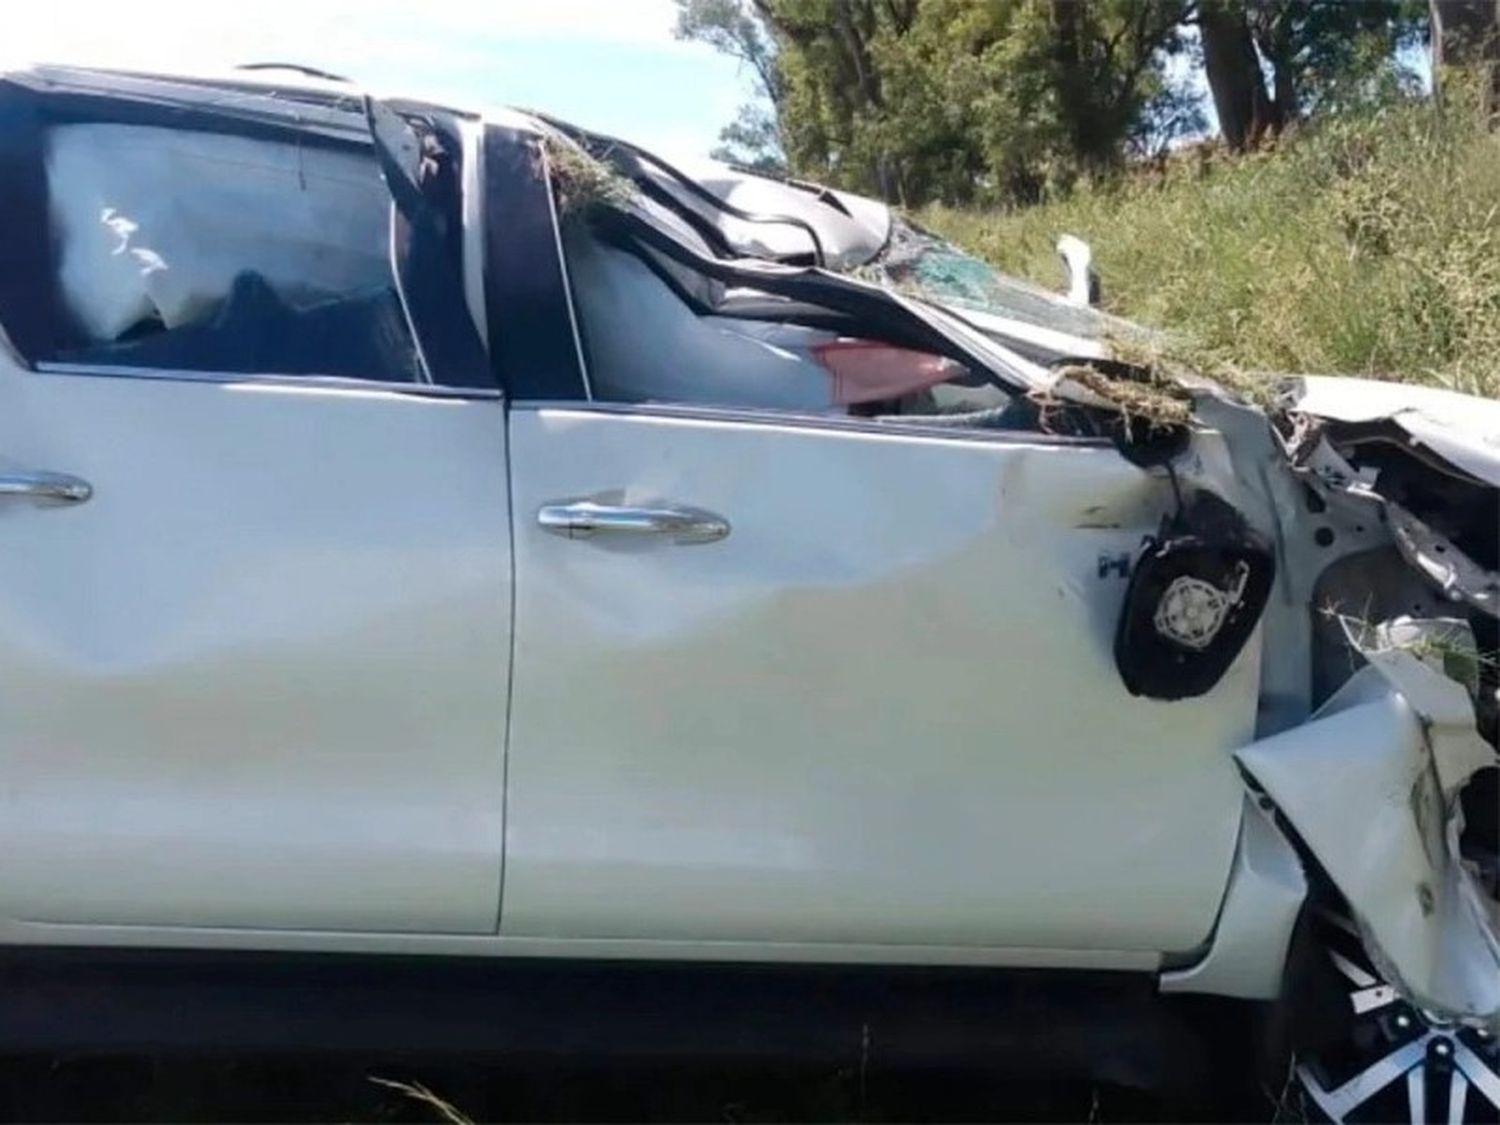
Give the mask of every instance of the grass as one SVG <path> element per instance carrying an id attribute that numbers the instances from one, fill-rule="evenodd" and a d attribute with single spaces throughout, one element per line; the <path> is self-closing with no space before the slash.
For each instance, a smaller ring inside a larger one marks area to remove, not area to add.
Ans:
<path id="1" fill-rule="evenodd" d="M 542 148 L 561 212 L 565 216 L 580 214 L 595 204 L 608 204 L 622 206 L 634 196 L 634 185 L 606 164 L 590 155 L 572 141 L 550 134 L 544 137 Z"/>
<path id="2" fill-rule="evenodd" d="M 394 1090 L 413 1102 L 427 1107 L 434 1111 L 438 1119 L 448 1125 L 473 1125 L 472 1120 L 456 1107 L 419 1082 L 405 1082 L 371 1075 L 370 1082 L 376 1085 Z"/>
<path id="3" fill-rule="evenodd" d="M 1011 272 L 1056 289 L 1062 274 L 1054 243 L 1068 232 L 1091 242 L 1107 310 L 1167 331 L 1166 359 L 1243 387 L 1262 373 L 1340 373 L 1427 383 L 1500 398 L 1500 133 L 1485 131 L 1478 114 L 1463 106 L 1408 103 L 1356 116 L 1327 120 L 1258 153 L 1236 158 L 1209 147 L 1178 154 L 1160 167 L 1135 172 L 1120 181 L 1087 185 L 1063 198 L 1011 212 L 928 207 L 917 221 Z"/>

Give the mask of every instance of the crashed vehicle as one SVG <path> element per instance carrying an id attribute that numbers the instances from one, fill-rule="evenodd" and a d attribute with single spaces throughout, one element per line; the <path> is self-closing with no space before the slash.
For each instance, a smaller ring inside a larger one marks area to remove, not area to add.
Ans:
<path id="1" fill-rule="evenodd" d="M 0 501 L 0 778 L 1 1048 L 68 1049 L 434 1038 L 473 1049 L 806 1052 L 867 1067 L 980 1052 L 1130 1085 L 1179 1078 L 1204 1042 L 1203 1005 L 1236 1012 L 1219 1044 L 1273 1091 L 1333 1120 L 1492 1120 L 1500 1107 L 1496 753 L 1500 404 L 1432 389 L 1339 378 L 1289 378 L 1269 408 L 1196 380 L 1169 380 L 1116 354 L 1121 324 L 1090 306 L 1085 247 L 1072 240 L 1069 297 L 1008 279 L 869 198 L 709 165 L 684 171 L 640 148 L 541 116 L 371 97 L 345 82 L 279 69 L 205 80 L 38 66 L 0 80 Z"/>

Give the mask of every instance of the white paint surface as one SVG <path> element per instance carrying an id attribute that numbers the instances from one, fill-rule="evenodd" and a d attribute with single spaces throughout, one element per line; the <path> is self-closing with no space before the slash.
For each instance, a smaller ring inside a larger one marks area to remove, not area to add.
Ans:
<path id="1" fill-rule="evenodd" d="M 1251 737 L 1257 684 L 1258 638 L 1208 696 L 1169 704 L 1130 697 L 1122 686 L 1110 650 L 1125 580 L 1100 574 L 1099 556 L 1133 552 L 1169 501 L 1165 483 L 1129 465 L 1110 447 L 931 438 L 567 409 L 516 409 L 511 415 L 517 562 L 516 659 L 510 756 L 504 936 L 1161 950 L 1191 950 L 1209 935 L 1230 869 L 1243 797 L 1229 751 Z M 583 496 L 605 503 L 676 503 L 706 508 L 729 519 L 731 536 L 711 545 L 559 539 L 533 522 L 541 504 Z"/>
<path id="2" fill-rule="evenodd" d="M 504 415 L 499 401 L 440 400 L 386 392 L 31 373 L 0 365 L 0 467 L 71 472 L 93 483 L 93 499 L 74 507 L 43 507 L 23 499 L 0 500 L 0 846 L 0 912 L 12 920 L 279 929 L 493 932 L 498 907 L 509 612 Z"/>

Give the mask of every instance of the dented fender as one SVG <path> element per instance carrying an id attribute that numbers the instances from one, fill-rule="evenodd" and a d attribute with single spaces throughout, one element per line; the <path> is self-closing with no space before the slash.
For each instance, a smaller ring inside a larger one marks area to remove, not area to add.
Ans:
<path id="1" fill-rule="evenodd" d="M 1478 736 L 1466 690 L 1405 651 L 1365 652 L 1368 662 L 1307 723 L 1241 748 L 1235 756 L 1254 784 L 1264 791 L 1304 847 L 1342 893 L 1368 952 L 1383 975 L 1414 1004 L 1443 1018 L 1500 1029 L 1500 909 L 1463 862 L 1457 844 L 1463 826 L 1458 794 L 1473 773 L 1496 762 L 1495 752 Z"/>

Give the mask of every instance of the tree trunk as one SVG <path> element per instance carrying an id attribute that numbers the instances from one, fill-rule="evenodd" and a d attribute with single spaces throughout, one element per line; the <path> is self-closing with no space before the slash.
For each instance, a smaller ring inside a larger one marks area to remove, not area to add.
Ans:
<path id="1" fill-rule="evenodd" d="M 1204 4 L 1200 12 L 1200 26 L 1206 78 L 1212 95 L 1221 133 L 1231 150 L 1242 151 L 1258 142 L 1265 132 L 1276 125 L 1275 109 L 1267 93 L 1254 43 L 1243 6 L 1233 0 L 1213 0 Z"/>
<path id="2" fill-rule="evenodd" d="M 1282 0 L 1281 4 L 1271 5 L 1262 4 L 1252 29 L 1253 39 L 1261 57 L 1269 67 L 1272 75 L 1272 127 L 1279 131 L 1298 119 L 1300 108 L 1295 79 L 1296 65 L 1296 46 L 1293 41 L 1291 4 L 1306 0 Z"/>
<path id="3" fill-rule="evenodd" d="M 1434 88 L 1441 95 L 1444 69 L 1475 71 L 1484 99 L 1484 108 L 1493 120 L 1500 114 L 1500 0 L 1429 0 L 1431 27 L 1431 57 Z"/>
<path id="4" fill-rule="evenodd" d="M 1089 80 L 1082 57 L 1079 21 L 1082 14 L 1076 0 L 1052 0 L 1051 9 L 1053 61 L 1057 76 L 1056 87 L 1064 120 L 1069 130 L 1072 149 L 1087 161 L 1092 158 L 1091 143 L 1085 132 L 1091 120 L 1081 86 Z"/>

